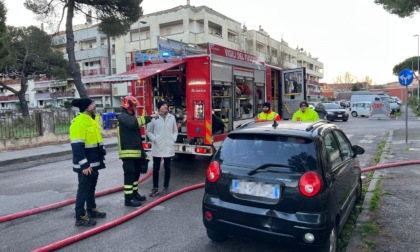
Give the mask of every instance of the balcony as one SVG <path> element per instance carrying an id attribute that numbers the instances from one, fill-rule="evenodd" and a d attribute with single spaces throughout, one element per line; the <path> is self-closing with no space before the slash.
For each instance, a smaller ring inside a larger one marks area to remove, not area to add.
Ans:
<path id="1" fill-rule="evenodd" d="M 14 96 L 0 96 L 0 102 L 10 102 L 14 101 L 18 102 L 19 100 L 19 98 L 18 97 L 13 95 Z"/>
<path id="2" fill-rule="evenodd" d="M 93 89 L 88 89 L 87 91 L 88 95 L 93 96 L 95 95 L 98 96 L 111 95 L 111 89 L 109 88 L 97 88 Z"/>
<path id="3" fill-rule="evenodd" d="M 72 98 L 74 97 L 74 93 L 72 92 L 67 92 L 60 91 L 52 93 L 51 94 L 51 98 L 63 98 L 65 97 Z"/>
<path id="4" fill-rule="evenodd" d="M 81 70 L 81 73 L 82 77 L 89 76 L 107 75 L 109 75 L 108 72 L 109 72 L 107 68 L 96 68 L 98 69 Z"/>
<path id="5" fill-rule="evenodd" d="M 51 98 L 51 93 L 47 92 L 45 93 L 36 93 L 35 96 L 35 100 L 50 100 Z"/>

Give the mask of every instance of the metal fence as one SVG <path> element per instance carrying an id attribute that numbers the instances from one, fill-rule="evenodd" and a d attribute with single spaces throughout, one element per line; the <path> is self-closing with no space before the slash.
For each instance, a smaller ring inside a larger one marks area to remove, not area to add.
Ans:
<path id="1" fill-rule="evenodd" d="M 56 135 L 63 134 L 67 134 L 69 133 L 69 129 L 71 122 L 75 115 L 74 115 L 73 111 L 69 110 L 71 111 L 56 111 L 54 114 L 53 118 L 54 134 L 58 134 Z"/>
<path id="2" fill-rule="evenodd" d="M 0 114 L 0 139 L 9 139 L 28 138 L 42 136 L 47 131 L 57 135 L 64 134 L 68 134 L 71 121 L 75 116 L 73 111 L 61 110 L 55 111 L 37 111 L 26 117 L 12 112 Z"/>
<path id="3" fill-rule="evenodd" d="M 39 114 L 33 114 L 27 117 L 18 116 L 11 114 L 6 114 L 0 118 L 0 139 L 24 138 L 31 137 L 35 137 L 41 135 L 41 122 Z"/>

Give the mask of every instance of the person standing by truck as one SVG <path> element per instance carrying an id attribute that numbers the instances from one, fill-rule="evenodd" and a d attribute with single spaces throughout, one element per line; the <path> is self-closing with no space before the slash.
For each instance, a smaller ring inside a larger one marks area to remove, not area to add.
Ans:
<path id="1" fill-rule="evenodd" d="M 314 110 L 310 108 L 308 103 L 306 101 L 302 101 L 301 103 L 300 101 L 300 109 L 295 112 L 293 116 L 292 121 L 307 121 L 311 122 L 318 121 L 319 119 L 318 113 Z"/>
<path id="2" fill-rule="evenodd" d="M 118 134 L 118 144 L 119 158 L 123 161 L 124 181 L 124 186 L 125 206 L 133 207 L 137 207 L 141 206 L 141 201 L 146 200 L 146 197 L 138 193 L 138 181 L 141 173 L 146 173 L 149 159 L 144 150 L 142 144 L 142 137 L 140 133 L 140 127 L 150 122 L 153 118 L 157 118 L 157 113 L 150 116 L 142 116 L 136 117 L 136 113 L 135 111 L 139 101 L 134 96 L 127 96 L 123 98 L 121 106 L 124 110 L 117 116 L 118 122 L 118 126 L 117 130 Z"/>
<path id="3" fill-rule="evenodd" d="M 152 146 L 153 166 L 153 187 L 150 193 L 151 198 L 159 193 L 159 172 L 162 158 L 163 158 L 165 173 L 163 187 L 163 194 L 167 195 L 170 180 L 171 170 L 171 159 L 175 154 L 174 142 L 176 142 L 178 134 L 178 129 L 175 118 L 173 115 L 168 112 L 168 103 L 165 101 L 159 101 L 157 105 L 158 111 L 158 116 L 159 117 L 147 124 L 147 137 L 153 142 Z"/>
<path id="4" fill-rule="evenodd" d="M 95 114 L 95 104 L 90 98 L 83 98 L 79 99 L 74 99 L 71 104 L 75 107 L 79 108 L 80 112 L 72 121 L 70 128 L 70 138 L 73 157 L 73 171 L 78 174 L 78 188 L 76 196 L 75 211 L 76 221 L 75 226 L 94 226 L 97 222 L 92 218 L 106 218 L 106 212 L 99 212 L 96 207 L 95 198 L 95 192 L 99 174 L 99 169 L 105 168 L 104 157 L 106 154 L 99 124 L 99 116 Z"/>
<path id="5" fill-rule="evenodd" d="M 256 120 L 257 122 L 274 121 L 272 120 L 278 121 L 282 120 L 281 119 L 279 114 L 271 110 L 271 105 L 269 102 L 265 102 L 264 101 L 262 110 L 264 110 L 259 114 L 257 115 Z"/>

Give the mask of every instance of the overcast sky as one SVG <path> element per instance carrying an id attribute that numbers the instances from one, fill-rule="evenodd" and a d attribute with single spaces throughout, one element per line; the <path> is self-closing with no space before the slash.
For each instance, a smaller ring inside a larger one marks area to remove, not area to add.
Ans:
<path id="1" fill-rule="evenodd" d="M 260 25 L 274 39 L 279 40 L 283 39 L 293 48 L 300 47 L 324 63 L 324 77 L 321 82 L 332 83 L 335 78 L 349 72 L 361 81 L 367 76 L 371 78 L 374 84 L 382 84 L 399 80 L 392 73 L 393 67 L 407 58 L 418 55 L 418 38 L 412 36 L 420 33 L 420 17 L 417 13 L 413 18 L 400 18 L 385 11 L 382 6 L 374 4 L 374 0 L 286 0 L 228 0 L 191 0 L 190 4 L 196 6 L 205 5 L 245 25 L 250 29 L 258 30 Z M 23 7 L 24 0 L 4 0 L 8 9 L 7 24 L 15 26 L 26 26 L 38 23 L 34 20 L 34 15 Z M 143 0 L 144 15 L 186 4 L 188 0 Z M 413 66 L 417 70 L 417 61 Z"/>

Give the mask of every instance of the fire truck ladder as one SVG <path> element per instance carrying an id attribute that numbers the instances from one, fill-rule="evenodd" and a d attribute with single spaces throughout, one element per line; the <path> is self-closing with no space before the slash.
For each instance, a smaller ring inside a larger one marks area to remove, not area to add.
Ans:
<path id="1" fill-rule="evenodd" d="M 138 82 L 134 84 L 137 84 L 137 88 L 136 97 L 139 103 L 138 107 L 139 109 L 139 115 L 141 116 L 145 115 L 146 93 L 146 88 L 144 82 L 144 80 L 141 80 Z"/>

